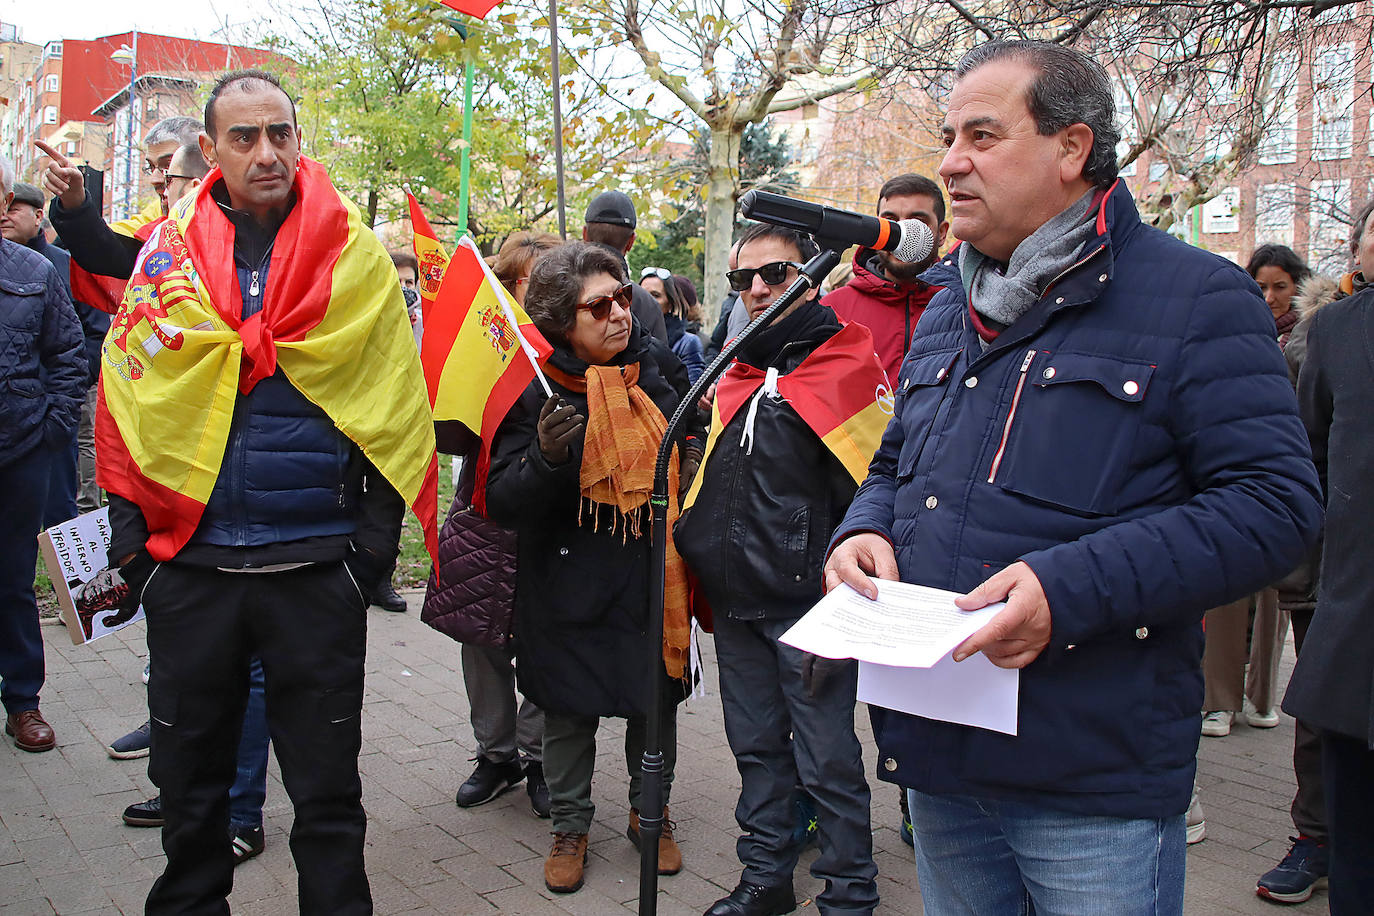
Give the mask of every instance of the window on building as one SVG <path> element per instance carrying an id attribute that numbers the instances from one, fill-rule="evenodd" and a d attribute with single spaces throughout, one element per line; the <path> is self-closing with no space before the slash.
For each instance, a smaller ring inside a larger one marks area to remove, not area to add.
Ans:
<path id="1" fill-rule="evenodd" d="M 43 112 L 43 123 L 48 124 L 56 124 L 58 118 L 57 107 L 49 105 L 44 107 Z"/>
<path id="2" fill-rule="evenodd" d="M 1350 63 L 1356 55 L 1353 42 L 1316 48 L 1312 66 L 1313 106 L 1313 158 L 1317 160 L 1349 159 L 1352 149 L 1352 128 L 1354 96 L 1354 73 Z"/>
<path id="3" fill-rule="evenodd" d="M 57 92 L 59 89 L 59 74 L 48 74 L 45 79 L 45 92 Z"/>
<path id="4" fill-rule="evenodd" d="M 1347 179 L 1313 181 L 1311 188 L 1309 204 L 1309 243 L 1308 262 L 1314 271 L 1334 276 L 1346 271 L 1349 259 L 1349 225 L 1352 218 L 1351 207 L 1351 182 Z"/>
<path id="5" fill-rule="evenodd" d="M 1210 234 L 1239 232 L 1239 209 L 1240 197 L 1238 188 L 1232 187 L 1223 190 L 1202 206 L 1202 232 Z"/>
<path id="6" fill-rule="evenodd" d="M 1149 168 L 1149 182 L 1159 182 L 1164 181 L 1169 172 L 1169 168 L 1166 162 L 1162 160 L 1156 159 L 1151 161 Z"/>
<path id="7" fill-rule="evenodd" d="M 1116 120 L 1121 130 L 1121 138 L 1116 149 L 1118 162 L 1128 154 L 1138 135 L 1136 128 L 1135 114 L 1132 100 L 1135 94 L 1135 81 L 1126 73 L 1113 83 L 1113 92 L 1116 114 Z M 1137 171 L 1136 161 L 1132 161 L 1121 168 L 1119 173 L 1124 177 L 1134 176 Z"/>
<path id="8" fill-rule="evenodd" d="M 1295 185 L 1290 184 L 1266 184 L 1259 187 L 1256 193 L 1255 244 L 1276 243 L 1292 247 L 1294 243 Z"/>
<path id="9" fill-rule="evenodd" d="M 1284 164 L 1296 162 L 1297 131 L 1296 78 L 1297 69 L 1294 60 L 1290 57 L 1274 61 L 1269 73 L 1270 120 L 1261 139 L 1258 150 L 1258 160 L 1260 164 Z"/>
<path id="10" fill-rule="evenodd" d="M 75 156 L 77 152 L 77 143 L 74 141 L 68 141 L 65 145 L 64 154 L 68 156 Z"/>

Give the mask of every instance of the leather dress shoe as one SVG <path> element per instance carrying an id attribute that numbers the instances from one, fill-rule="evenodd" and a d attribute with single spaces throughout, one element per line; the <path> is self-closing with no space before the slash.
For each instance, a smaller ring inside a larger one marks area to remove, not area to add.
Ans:
<path id="1" fill-rule="evenodd" d="M 705 916 L 779 916 L 792 912 L 797 908 L 792 882 L 770 887 L 741 881 L 731 894 L 717 902 L 706 912 Z"/>
<path id="2" fill-rule="evenodd" d="M 17 747 L 22 750 L 35 753 L 49 751 L 55 746 L 55 735 L 53 729 L 44 719 L 37 708 L 7 715 L 5 726 L 5 734 L 13 737 Z"/>
<path id="3" fill-rule="evenodd" d="M 402 613 L 406 612 L 408 608 L 405 598 L 398 594 L 388 579 L 377 586 L 372 592 L 372 604 L 391 612 Z"/>

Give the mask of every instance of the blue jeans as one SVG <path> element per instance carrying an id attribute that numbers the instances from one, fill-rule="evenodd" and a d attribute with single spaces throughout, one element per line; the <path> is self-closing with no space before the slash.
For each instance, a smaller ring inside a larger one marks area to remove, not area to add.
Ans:
<path id="1" fill-rule="evenodd" d="M 259 658 L 254 657 L 250 664 L 249 691 L 237 753 L 235 780 L 230 790 L 230 828 L 253 828 L 262 826 L 262 812 L 266 796 L 266 778 L 268 762 L 269 736 L 267 724 L 263 668 Z"/>
<path id="2" fill-rule="evenodd" d="M 1183 910 L 1185 866 L 1185 815 L 1156 819 L 1131 819 L 1075 814 L 1024 803 L 959 796 L 939 796 L 909 791 L 919 883 L 927 916 L 1034 914 L 1052 916 L 1059 914 L 1111 913 L 1115 916 L 1181 914 Z"/>

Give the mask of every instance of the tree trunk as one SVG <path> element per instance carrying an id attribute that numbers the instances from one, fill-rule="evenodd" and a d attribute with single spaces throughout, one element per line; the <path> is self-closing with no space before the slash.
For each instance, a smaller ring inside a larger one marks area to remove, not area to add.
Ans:
<path id="1" fill-rule="evenodd" d="M 367 226 L 371 228 L 375 227 L 378 204 L 378 195 L 375 188 L 370 188 L 367 194 Z"/>
<path id="2" fill-rule="evenodd" d="M 739 182 L 739 155 L 744 124 L 712 125 L 705 196 L 705 227 L 704 306 L 708 316 L 715 316 L 728 290 L 725 273 L 728 269 L 728 257 L 732 239 Z"/>

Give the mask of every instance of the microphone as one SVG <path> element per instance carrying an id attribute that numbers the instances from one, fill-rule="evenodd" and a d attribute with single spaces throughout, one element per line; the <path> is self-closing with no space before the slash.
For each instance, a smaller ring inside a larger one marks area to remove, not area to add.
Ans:
<path id="1" fill-rule="evenodd" d="M 855 244 L 872 249 L 892 252 L 898 261 L 919 262 L 930 256 L 935 244 L 933 234 L 925 224 L 915 218 L 898 222 L 830 207 L 754 189 L 747 192 L 739 199 L 740 212 L 746 218 L 792 229 L 831 243 Z"/>

